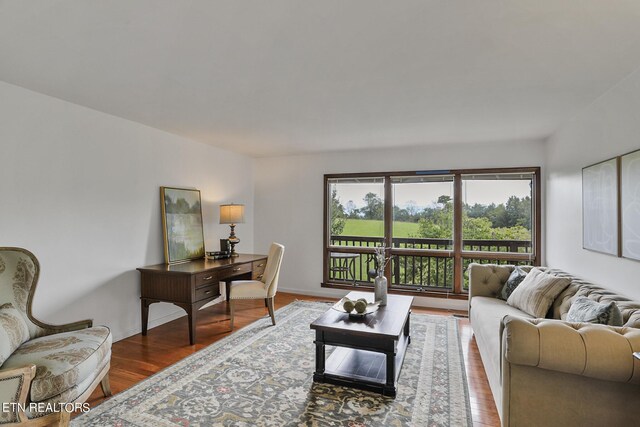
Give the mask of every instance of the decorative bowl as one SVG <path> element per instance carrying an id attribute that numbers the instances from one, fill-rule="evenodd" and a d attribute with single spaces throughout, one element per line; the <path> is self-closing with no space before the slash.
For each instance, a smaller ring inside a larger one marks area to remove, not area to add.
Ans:
<path id="1" fill-rule="evenodd" d="M 378 310 L 379 306 L 379 302 L 369 302 L 368 300 L 366 310 L 362 313 L 358 313 L 354 310 L 347 314 L 351 317 L 356 318 L 360 318 L 364 317 L 368 314 L 374 313 Z M 332 310 L 333 309 L 342 313 L 348 313 L 344 310 L 343 305 L 347 298 L 345 297 L 332 306 Z"/>

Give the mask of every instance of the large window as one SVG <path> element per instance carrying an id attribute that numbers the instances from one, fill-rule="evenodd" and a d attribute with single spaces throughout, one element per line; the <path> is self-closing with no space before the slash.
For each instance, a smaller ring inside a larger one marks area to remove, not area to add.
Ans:
<path id="1" fill-rule="evenodd" d="M 443 171 L 426 171 L 393 173 L 325 175 L 325 193 L 324 286 L 345 288 L 371 286 L 376 268 L 373 247 L 384 246 L 391 261 L 386 266 L 385 275 L 390 279 L 390 288 L 403 292 L 438 295 L 465 294 L 468 284 L 463 272 L 470 262 L 490 263 L 539 264 L 539 221 L 540 215 L 539 196 L 539 168 L 519 168 L 512 169 Z"/>

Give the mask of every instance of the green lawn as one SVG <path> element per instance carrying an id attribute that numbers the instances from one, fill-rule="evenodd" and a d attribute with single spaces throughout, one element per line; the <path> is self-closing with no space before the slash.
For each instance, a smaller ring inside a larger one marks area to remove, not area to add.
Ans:
<path id="1" fill-rule="evenodd" d="M 342 235 L 355 236 L 378 237 L 382 237 L 384 234 L 383 221 L 378 220 L 346 219 L 345 226 Z M 418 223 L 401 222 L 394 222 L 394 237 L 409 237 L 410 234 L 416 236 L 418 231 L 419 225 Z"/>

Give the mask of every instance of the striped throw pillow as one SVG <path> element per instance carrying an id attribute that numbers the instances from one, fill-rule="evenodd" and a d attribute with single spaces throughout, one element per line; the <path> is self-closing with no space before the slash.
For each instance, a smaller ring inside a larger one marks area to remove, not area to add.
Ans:
<path id="1" fill-rule="evenodd" d="M 571 282 L 569 278 L 556 277 L 537 268 L 533 268 L 519 285 L 508 298 L 507 304 L 519 309 L 537 318 L 544 318 L 550 307 L 556 298 Z"/>

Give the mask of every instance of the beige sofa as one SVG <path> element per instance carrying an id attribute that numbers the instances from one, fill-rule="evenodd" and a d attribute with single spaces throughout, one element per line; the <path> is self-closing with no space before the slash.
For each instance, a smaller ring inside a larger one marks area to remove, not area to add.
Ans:
<path id="1" fill-rule="evenodd" d="M 571 278 L 571 284 L 556 299 L 545 319 L 535 319 L 497 297 L 514 267 L 506 266 L 471 264 L 469 268 L 469 317 L 489 382 L 503 426 L 628 426 L 640 424 L 640 360 L 633 358 L 632 353 L 640 351 L 640 304 L 557 270 L 544 269 L 554 275 Z M 623 315 L 624 327 L 564 322 L 574 297 L 583 296 L 601 302 L 615 301 Z"/>

